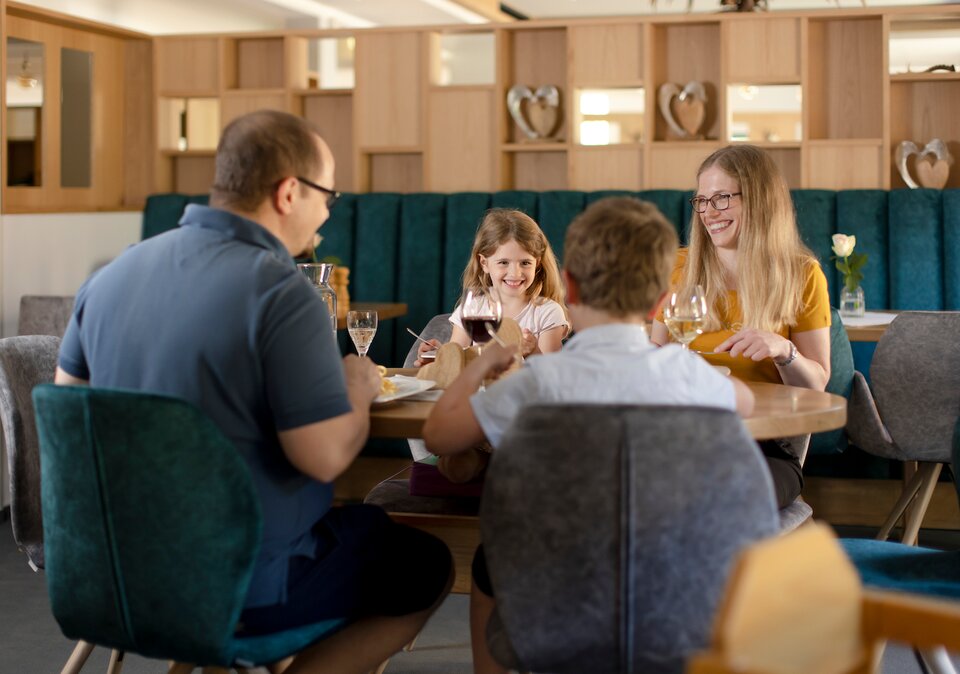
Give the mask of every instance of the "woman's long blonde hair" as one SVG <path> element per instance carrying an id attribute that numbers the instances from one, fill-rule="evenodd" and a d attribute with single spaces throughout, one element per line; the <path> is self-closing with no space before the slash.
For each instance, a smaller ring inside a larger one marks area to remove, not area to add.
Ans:
<path id="1" fill-rule="evenodd" d="M 699 167 L 697 179 L 710 167 L 718 167 L 739 184 L 741 204 L 737 254 L 737 291 L 742 314 L 742 326 L 773 332 L 795 324 L 802 307 L 804 285 L 810 264 L 818 264 L 816 258 L 800 239 L 789 189 L 778 167 L 765 151 L 750 145 L 726 146 L 712 154 Z M 688 231 L 689 249 L 680 287 L 687 288 L 700 284 L 704 289 L 710 310 L 705 331 L 736 328 L 720 324 L 717 308 L 727 309 L 727 291 L 723 269 L 717 251 L 699 216 L 694 209 Z"/>
<path id="2" fill-rule="evenodd" d="M 461 303 L 469 290 L 487 292 L 491 284 L 491 278 L 483 269 L 480 263 L 480 256 L 491 257 L 501 245 L 514 240 L 537 261 L 534 281 L 525 293 L 531 302 L 540 296 L 564 304 L 564 291 L 556 258 L 544 233 L 534 220 L 521 211 L 495 207 L 486 213 L 477 230 L 469 262 L 463 273 Z"/>

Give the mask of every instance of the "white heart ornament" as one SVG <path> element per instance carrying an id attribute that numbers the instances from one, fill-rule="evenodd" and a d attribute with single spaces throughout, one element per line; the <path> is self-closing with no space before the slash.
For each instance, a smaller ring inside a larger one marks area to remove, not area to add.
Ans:
<path id="1" fill-rule="evenodd" d="M 695 138 L 705 120 L 707 99 L 705 88 L 701 82 L 691 81 L 686 84 L 682 90 L 675 83 L 666 83 L 660 86 L 658 93 L 658 105 L 661 113 L 673 133 L 680 138 Z"/>
<path id="2" fill-rule="evenodd" d="M 953 162 L 953 158 L 945 143 L 939 139 L 932 139 L 921 151 L 913 141 L 902 141 L 896 149 L 895 159 L 898 170 L 902 178 L 909 188 L 915 189 L 920 188 L 942 189 L 946 185 L 949 174 L 949 169 Z M 915 167 L 919 183 L 913 179 L 908 166 L 908 161 L 911 156 L 916 156 Z M 927 156 L 932 157 L 935 161 L 928 161 Z"/>
<path id="3" fill-rule="evenodd" d="M 527 137 L 531 139 L 546 138 L 550 137 L 554 131 L 560 118 L 560 98 L 558 89 L 552 85 L 541 85 L 534 93 L 526 85 L 515 85 L 508 91 L 507 98 L 508 110 L 514 120 Z"/>

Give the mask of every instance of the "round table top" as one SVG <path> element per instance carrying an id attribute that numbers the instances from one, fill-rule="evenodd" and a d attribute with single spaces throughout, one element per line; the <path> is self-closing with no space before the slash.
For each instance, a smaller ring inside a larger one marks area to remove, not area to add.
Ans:
<path id="1" fill-rule="evenodd" d="M 789 437 L 842 428 L 846 423 L 846 399 L 840 396 L 815 390 L 770 383 L 745 382 L 755 396 L 755 408 L 752 414 L 743 420 L 746 426 L 756 440 Z M 370 437 L 401 438 L 422 438 L 423 426 L 433 407 L 433 402 L 399 400 L 384 405 L 374 406 L 371 410 Z M 414 374 L 415 370 L 392 369 L 387 374 Z"/>

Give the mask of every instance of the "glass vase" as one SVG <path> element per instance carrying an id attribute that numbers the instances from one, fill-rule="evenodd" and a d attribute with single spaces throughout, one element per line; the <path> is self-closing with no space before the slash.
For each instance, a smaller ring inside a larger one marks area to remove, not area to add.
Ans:
<path id="1" fill-rule="evenodd" d="M 325 263 L 298 263 L 297 268 L 306 275 L 326 306 L 332 326 L 335 342 L 337 335 L 337 294 L 330 284 L 330 277 L 336 265 Z"/>
<path id="2" fill-rule="evenodd" d="M 841 289 L 839 313 L 842 317 L 863 317 L 865 312 L 865 302 L 863 287 L 857 286 L 854 290 L 850 290 L 845 286 Z"/>

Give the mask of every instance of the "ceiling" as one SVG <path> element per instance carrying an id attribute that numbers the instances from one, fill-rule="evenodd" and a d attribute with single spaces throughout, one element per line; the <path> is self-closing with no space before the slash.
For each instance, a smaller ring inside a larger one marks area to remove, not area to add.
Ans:
<path id="1" fill-rule="evenodd" d="M 297 27 L 361 27 L 391 25 L 427 25 L 472 22 L 483 22 L 483 18 L 462 8 L 461 3 L 470 5 L 470 0 L 359 0 L 20 0 L 27 4 L 152 34 L 270 30 Z M 567 17 L 681 13 L 687 10 L 687 0 L 507 0 L 504 4 L 530 18 L 560 18 Z M 863 0 L 769 0 L 773 10 L 860 7 Z M 865 0 L 870 7 L 896 5 L 947 4 L 948 0 Z M 719 9 L 720 0 L 692 0 L 693 12 L 715 12 Z"/>

